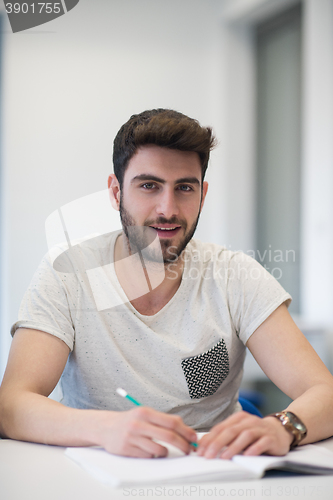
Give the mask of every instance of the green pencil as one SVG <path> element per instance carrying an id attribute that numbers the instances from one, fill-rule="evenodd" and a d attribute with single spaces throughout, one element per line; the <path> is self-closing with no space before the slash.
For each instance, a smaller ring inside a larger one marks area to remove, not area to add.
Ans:
<path id="1" fill-rule="evenodd" d="M 121 388 L 117 388 L 116 391 L 119 395 L 127 399 L 131 402 L 137 406 L 142 406 L 142 404 L 140 403 L 126 392 L 125 390 Z M 196 448 L 198 447 L 198 443 L 194 442 L 190 442 L 191 446 L 195 447 Z"/>

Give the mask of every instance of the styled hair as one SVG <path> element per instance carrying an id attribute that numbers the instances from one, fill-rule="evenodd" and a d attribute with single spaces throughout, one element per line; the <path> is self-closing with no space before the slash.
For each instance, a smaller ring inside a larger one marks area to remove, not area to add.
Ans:
<path id="1" fill-rule="evenodd" d="M 125 171 L 130 160 L 139 148 L 145 145 L 151 144 L 175 150 L 194 152 L 198 153 L 200 159 L 203 181 L 208 165 L 210 151 L 216 146 L 216 141 L 211 128 L 201 126 L 198 121 L 176 111 L 168 109 L 153 109 L 134 115 L 121 127 L 114 140 L 113 158 L 114 172 L 117 178 L 121 188 L 122 188 Z"/>

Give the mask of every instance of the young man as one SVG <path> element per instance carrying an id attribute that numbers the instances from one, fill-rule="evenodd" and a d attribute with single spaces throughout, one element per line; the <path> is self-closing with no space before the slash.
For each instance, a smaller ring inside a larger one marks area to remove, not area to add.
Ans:
<path id="1" fill-rule="evenodd" d="M 4 437 L 66 446 L 99 445 L 113 453 L 137 457 L 165 456 L 166 448 L 157 441 L 169 443 L 188 453 L 198 431 L 211 431 L 199 441 L 198 453 L 207 457 L 229 458 L 238 453 L 257 455 L 263 453 L 282 455 L 297 444 L 316 441 L 333 435 L 333 378 L 294 323 L 287 310 L 290 297 L 273 277 L 252 259 L 241 253 L 234 253 L 214 244 L 204 244 L 192 238 L 209 188 L 204 178 L 214 140 L 210 129 L 201 127 L 196 121 L 172 110 L 152 110 L 133 116 L 120 130 L 114 142 L 114 172 L 108 181 L 111 204 L 120 211 L 123 230 L 79 246 L 85 264 L 91 256 L 103 269 L 110 288 L 109 306 L 98 307 L 89 265 L 74 273 L 54 264 L 47 255 L 37 272 L 22 303 L 19 320 L 11 329 L 14 336 L 5 376 L 0 391 L 0 433 Z M 261 419 L 242 411 L 238 402 L 238 391 L 241 380 L 246 345 L 274 383 L 293 399 L 286 412 Z M 128 401 L 115 394 L 118 386 L 124 388 L 145 406 L 132 409 Z M 60 403 L 47 398 L 61 377 L 64 400 Z M 149 289 L 142 292 L 142 275 L 147 281 Z"/>

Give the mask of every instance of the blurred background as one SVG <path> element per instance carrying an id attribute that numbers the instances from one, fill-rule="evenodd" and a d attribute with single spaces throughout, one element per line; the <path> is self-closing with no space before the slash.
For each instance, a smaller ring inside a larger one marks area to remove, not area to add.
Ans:
<path id="1" fill-rule="evenodd" d="M 263 264 L 294 297 L 290 312 L 331 371 L 333 366 L 333 131 L 333 0 L 80 0 L 79 4 L 64 16 L 36 28 L 13 34 L 1 3 L 1 68 L 1 171 L 0 242 L 1 246 L 0 293 L 0 380 L 4 371 L 11 340 L 9 328 L 16 320 L 21 299 L 47 247 L 44 226 L 47 217 L 65 203 L 107 188 L 107 176 L 112 172 L 112 141 L 119 128 L 132 114 L 156 107 L 172 108 L 198 119 L 202 125 L 212 126 L 220 144 L 213 153 L 207 179 L 211 184 L 197 234 L 202 240 L 215 242 L 233 250 L 243 250 Z M 288 403 L 261 371 L 249 355 L 246 361 L 243 389 L 265 395 L 258 403 L 264 413 L 281 409 Z"/>

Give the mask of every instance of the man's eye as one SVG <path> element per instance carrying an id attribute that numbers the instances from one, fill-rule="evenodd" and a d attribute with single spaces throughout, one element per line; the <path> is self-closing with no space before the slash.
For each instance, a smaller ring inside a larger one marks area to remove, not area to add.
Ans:
<path id="1" fill-rule="evenodd" d="M 155 186 L 155 184 L 153 183 L 148 182 L 144 184 L 140 187 L 144 187 L 142 188 L 149 190 L 154 188 Z"/>
<path id="2" fill-rule="evenodd" d="M 192 188 L 190 186 L 186 185 L 180 185 L 179 188 L 182 191 L 188 192 L 192 191 Z"/>

